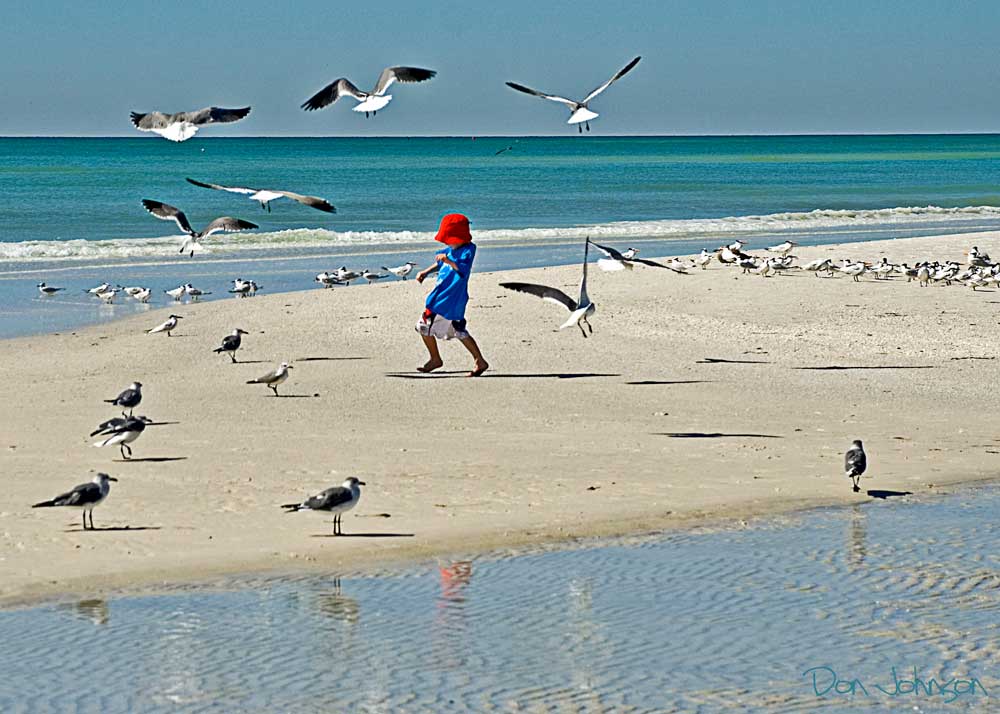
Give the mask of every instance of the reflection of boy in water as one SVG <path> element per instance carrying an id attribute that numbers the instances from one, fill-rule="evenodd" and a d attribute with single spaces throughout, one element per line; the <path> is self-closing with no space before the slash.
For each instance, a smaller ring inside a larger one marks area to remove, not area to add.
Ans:
<path id="1" fill-rule="evenodd" d="M 484 373 L 490 367 L 481 353 L 477 343 L 467 330 L 465 311 L 468 301 L 468 283 L 477 247 L 472 242 L 468 218 L 460 214 L 447 214 L 442 220 L 435 239 L 449 246 L 447 250 L 435 256 L 435 264 L 417 273 L 416 280 L 421 283 L 429 274 L 438 273 L 436 285 L 426 299 L 425 309 L 417 326 L 430 357 L 427 363 L 417 369 L 422 372 L 430 372 L 443 366 L 436 340 L 457 338 L 475 359 L 475 366 L 468 376 L 475 377 Z"/>

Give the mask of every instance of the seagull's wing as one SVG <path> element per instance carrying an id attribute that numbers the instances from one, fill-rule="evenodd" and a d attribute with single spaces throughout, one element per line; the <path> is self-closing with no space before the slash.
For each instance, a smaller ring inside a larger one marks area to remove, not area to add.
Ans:
<path id="1" fill-rule="evenodd" d="M 269 384 L 274 381 L 277 377 L 277 369 L 269 371 L 267 374 L 252 380 L 250 380 L 246 383 L 251 384 L 257 383 L 260 384 Z"/>
<path id="2" fill-rule="evenodd" d="M 309 498 L 304 504 L 309 508 L 315 510 L 328 510 L 338 505 L 352 501 L 352 495 L 351 490 L 340 486 L 329 488 L 318 494 Z"/>
<path id="3" fill-rule="evenodd" d="M 319 197 L 303 195 L 287 191 L 274 191 L 285 197 L 318 210 L 330 213 L 336 213 L 336 208 L 326 200 Z"/>
<path id="4" fill-rule="evenodd" d="M 602 85 L 595 89 L 585 97 L 581 104 L 586 104 L 607 89 L 608 87 L 627 73 L 640 61 L 641 57 L 637 56 L 628 64 Z"/>
<path id="5" fill-rule="evenodd" d="M 209 223 L 202 232 L 202 237 L 207 237 L 217 232 L 236 232 L 258 228 L 258 225 L 250 222 L 235 218 L 224 216 L 216 219 Z"/>
<path id="6" fill-rule="evenodd" d="M 186 178 L 186 181 L 196 186 L 209 189 L 218 190 L 240 194 L 249 195 L 257 192 L 259 189 L 244 187 L 232 187 L 200 182 L 190 178 Z"/>
<path id="7" fill-rule="evenodd" d="M 228 335 L 223 338 L 221 345 L 221 349 L 225 351 L 233 351 L 239 347 L 241 341 L 238 336 Z"/>
<path id="8" fill-rule="evenodd" d="M 171 220 L 175 221 L 182 231 L 189 235 L 193 235 L 195 232 L 191 226 L 185 214 L 175 207 L 161 202 L 143 198 L 142 203 L 143 207 L 152 215 L 162 220 Z"/>
<path id="9" fill-rule="evenodd" d="M 368 96 L 356 87 L 352 82 L 345 78 L 339 78 L 322 89 L 301 105 L 301 108 L 307 111 L 311 111 L 321 109 L 335 102 L 340 96 L 345 95 L 351 96 L 359 101 L 363 101 Z"/>
<path id="10" fill-rule="evenodd" d="M 572 109 L 579 107 L 577 102 L 559 96 L 546 94 L 519 84 L 511 82 L 506 82 L 507 86 L 524 93 L 542 98 L 564 104 Z"/>
<path id="11" fill-rule="evenodd" d="M 170 122 L 168 115 L 158 111 L 156 112 L 142 113 L 130 112 L 130 119 L 133 126 L 141 131 L 150 132 L 159 129 L 165 129 Z"/>
<path id="12" fill-rule="evenodd" d="M 845 471 L 851 475 L 860 475 L 866 470 L 866 456 L 863 450 L 853 447 L 846 452 L 845 457 Z"/>
<path id="13" fill-rule="evenodd" d="M 582 269 L 582 274 L 579 299 L 578 305 L 587 305 L 591 302 L 587 293 L 587 277 L 588 265 L 589 245 L 592 243 L 588 237 L 585 242 L 585 251 Z"/>
<path id="14" fill-rule="evenodd" d="M 214 107 L 209 107 L 195 111 L 182 113 L 179 117 L 183 120 L 191 123 L 197 126 L 206 124 L 219 123 L 230 123 L 238 121 L 246 117 L 252 111 L 250 106 L 241 108 L 233 109 Z"/>
<path id="15" fill-rule="evenodd" d="M 115 417 L 100 424 L 99 427 L 90 434 L 91 437 L 98 435 L 98 434 L 109 433 L 113 432 L 117 427 L 125 423 L 126 418 L 122 417 Z"/>
<path id="16" fill-rule="evenodd" d="M 620 252 L 613 248 L 601 245 L 588 240 L 589 244 L 593 245 L 600 251 L 613 260 L 618 261 L 624 261 L 626 260 Z M 633 259 L 629 262 L 645 262 L 638 259 Z"/>
<path id="17" fill-rule="evenodd" d="M 679 270 L 675 268 L 670 268 L 670 266 L 651 260 L 647 259 L 636 258 L 632 258 L 627 261 L 633 263 L 638 263 L 649 266 L 654 267 L 670 269 L 674 270 L 676 273 Z"/>
<path id="18" fill-rule="evenodd" d="M 504 283 L 500 283 L 500 287 L 533 295 L 540 298 L 560 305 L 572 312 L 577 308 L 577 303 L 565 293 L 558 289 L 546 286 L 526 283 L 514 282 L 508 282 Z"/>
<path id="19" fill-rule="evenodd" d="M 410 83 L 420 82 L 428 80 L 432 78 L 436 75 L 436 71 L 415 67 L 397 66 L 384 69 L 380 75 L 372 94 L 378 96 L 382 96 L 395 81 Z"/>
<path id="20" fill-rule="evenodd" d="M 77 486 L 72 490 L 53 499 L 49 503 L 55 506 L 79 506 L 99 501 L 101 492 L 100 486 L 92 482 Z"/>

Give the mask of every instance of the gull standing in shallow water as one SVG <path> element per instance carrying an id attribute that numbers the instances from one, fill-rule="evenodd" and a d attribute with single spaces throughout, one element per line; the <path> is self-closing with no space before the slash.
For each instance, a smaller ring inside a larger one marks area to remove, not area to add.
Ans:
<path id="1" fill-rule="evenodd" d="M 516 282 L 500 283 L 500 287 L 520 292 L 531 294 L 544 300 L 558 304 L 569 310 L 571 314 L 569 318 L 559 329 L 561 330 L 574 325 L 579 327 L 584 337 L 588 336 L 583 326 L 584 323 L 593 335 L 593 330 L 587 318 L 596 313 L 596 306 L 589 298 L 586 287 L 587 277 L 588 250 L 591 243 L 588 237 L 585 243 L 585 250 L 579 298 L 575 301 L 562 291 L 556 288 L 533 284 Z"/>
<path id="2" fill-rule="evenodd" d="M 274 189 L 263 189 L 244 187 L 232 187 L 199 182 L 187 177 L 186 181 L 196 186 L 211 189 L 246 195 L 252 200 L 256 201 L 260 204 L 261 208 L 271 212 L 270 202 L 280 198 L 288 198 L 306 206 L 328 213 L 336 213 L 336 208 L 323 198 Z"/>
<path id="3" fill-rule="evenodd" d="M 177 321 L 183 317 L 175 315 L 170 315 L 166 321 L 157 326 L 146 331 L 147 334 L 150 334 L 162 332 L 166 332 L 167 336 L 171 337 L 171 331 L 176 328 L 178 323 Z"/>
<path id="4" fill-rule="evenodd" d="M 105 500 L 110 491 L 110 481 L 117 481 L 117 479 L 105 473 L 98 473 L 91 482 L 78 485 L 70 491 L 60 495 L 53 499 L 34 504 L 31 508 L 54 507 L 74 507 L 81 508 L 83 516 L 83 529 L 87 531 L 87 515 L 90 514 L 90 530 L 94 529 L 92 512 L 94 508 Z"/>
<path id="5" fill-rule="evenodd" d="M 265 384 L 273 391 L 276 398 L 278 395 L 277 386 L 284 382 L 288 376 L 288 370 L 294 368 L 286 362 L 282 362 L 279 367 L 258 378 L 245 382 L 248 384 Z"/>
<path id="6" fill-rule="evenodd" d="M 359 487 L 366 484 L 353 476 L 344 481 L 342 486 L 331 487 L 309 498 L 304 502 L 296 504 L 285 504 L 281 506 L 288 514 L 304 510 L 328 512 L 334 514 L 334 535 L 342 535 L 341 520 L 342 514 L 357 505 L 361 495 Z"/>
<path id="7" fill-rule="evenodd" d="M 207 107 L 200 110 L 167 114 L 156 111 L 148 113 L 131 112 L 131 123 L 140 131 L 156 133 L 165 138 L 177 142 L 182 142 L 194 136 L 202 125 L 217 123 L 231 123 L 243 119 L 250 113 L 251 107 L 228 109 L 216 107 Z"/>
<path id="8" fill-rule="evenodd" d="M 606 82 L 591 92 L 580 102 L 553 95 L 546 94 L 519 84 L 511 82 L 506 82 L 507 86 L 524 93 L 566 105 L 571 111 L 571 115 L 567 122 L 569 124 L 577 124 L 579 131 L 583 133 L 583 126 L 585 122 L 587 131 L 590 131 L 589 121 L 600 116 L 588 108 L 588 103 L 595 98 L 632 69 L 642 58 L 638 56 Z"/>
<path id="9" fill-rule="evenodd" d="M 397 66 L 384 69 L 380 75 L 374 88 L 369 92 L 364 92 L 359 89 L 348 79 L 340 78 L 329 84 L 301 105 L 302 110 L 311 111 L 321 109 L 335 102 L 342 96 L 348 95 L 360 103 L 352 109 L 356 112 L 364 112 L 366 117 L 373 116 L 391 101 L 392 95 L 384 94 L 394 82 L 414 83 L 429 80 L 436 75 L 436 71 L 415 67 Z"/>
<path id="10" fill-rule="evenodd" d="M 237 232 L 255 229 L 260 226 L 250 222 L 226 216 L 217 218 L 212 221 L 201 231 L 195 231 L 192 227 L 184 213 L 175 207 L 155 200 L 143 199 L 141 204 L 150 214 L 162 220 L 173 220 L 187 236 L 180 248 L 179 253 L 189 252 L 192 257 L 196 247 L 201 247 L 199 241 L 218 232 Z"/>
<path id="11" fill-rule="evenodd" d="M 41 282 L 37 284 L 38 292 L 43 296 L 48 296 L 53 295 L 57 292 L 64 290 L 64 288 L 58 287 L 48 286 L 45 282 Z"/>
<path id="12" fill-rule="evenodd" d="M 860 491 L 859 483 L 861 475 L 865 473 L 867 466 L 867 458 L 861 440 L 854 440 L 851 447 L 845 454 L 845 475 L 852 479 L 854 493 Z"/>

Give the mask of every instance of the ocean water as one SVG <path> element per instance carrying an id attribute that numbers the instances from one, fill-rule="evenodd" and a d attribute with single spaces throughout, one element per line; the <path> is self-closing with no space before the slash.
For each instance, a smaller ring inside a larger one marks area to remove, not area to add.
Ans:
<path id="1" fill-rule="evenodd" d="M 376 268 L 409 259 L 427 261 L 434 250 L 430 240 L 441 214 L 457 210 L 469 215 L 481 246 L 478 269 L 567 263 L 578 259 L 578 243 L 586 236 L 618 245 L 639 245 L 647 253 L 689 253 L 740 236 L 759 247 L 782 235 L 806 244 L 1000 228 L 1000 135 L 957 136 L 785 137 L 361 138 L 196 138 L 178 145 L 155 137 L 100 139 L 48 138 L 0 138 L 0 182 L 5 198 L 0 220 L 0 336 L 68 328 L 144 309 L 131 305 L 102 308 L 81 300 L 79 290 L 104 281 L 129 285 L 146 281 L 164 302 L 162 291 L 188 280 L 220 297 L 232 277 L 255 278 L 271 290 L 309 289 L 316 272 L 341 265 Z M 183 209 L 197 229 L 218 215 L 233 215 L 259 224 L 259 231 L 209 238 L 206 252 L 181 260 L 177 227 L 149 216 L 140 205 L 141 198 L 161 200 Z M 269 214 L 244 196 L 199 188 L 184 182 L 185 177 L 213 183 L 284 189 L 326 197 L 339 208 L 334 216 L 285 200 L 275 201 Z M 67 288 L 66 294 L 40 302 L 33 285 L 40 281 Z"/>
<path id="2" fill-rule="evenodd" d="M 438 561 L 374 577 L 345 574 L 251 578 L 151 595 L 90 599 L 0 613 L 0 711 L 11 714 L 62 712 L 177 712 L 362 712 L 704 713 L 733 712 L 996 712 L 1000 686 L 1000 488 L 971 488 L 951 496 L 905 496 L 759 521 L 746 528 L 696 531 L 607 542 L 564 550 Z"/>

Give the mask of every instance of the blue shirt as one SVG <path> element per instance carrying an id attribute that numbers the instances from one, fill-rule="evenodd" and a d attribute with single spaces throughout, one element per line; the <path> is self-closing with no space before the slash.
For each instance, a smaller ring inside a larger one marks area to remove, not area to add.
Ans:
<path id="1" fill-rule="evenodd" d="M 457 265 L 458 270 L 453 269 L 450 265 L 441 262 L 436 285 L 426 299 L 426 308 L 448 320 L 463 320 L 469 297 L 468 292 L 468 283 L 477 247 L 472 242 L 461 245 L 449 247 L 445 252 L 446 256 Z"/>

